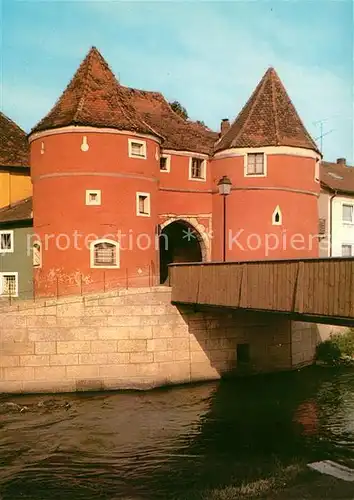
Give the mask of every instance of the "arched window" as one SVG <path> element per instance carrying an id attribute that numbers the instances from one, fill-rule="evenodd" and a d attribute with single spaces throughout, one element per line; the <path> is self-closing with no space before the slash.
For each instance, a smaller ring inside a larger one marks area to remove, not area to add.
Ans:
<path id="1" fill-rule="evenodd" d="M 34 242 L 32 252 L 33 250 L 33 267 L 39 268 L 42 266 L 42 262 L 41 243 L 39 242 Z"/>
<path id="2" fill-rule="evenodd" d="M 279 206 L 277 206 L 274 211 L 272 217 L 272 225 L 282 225 L 282 214 Z"/>
<path id="3" fill-rule="evenodd" d="M 119 268 L 119 243 L 111 240 L 98 240 L 90 243 L 90 268 Z"/>

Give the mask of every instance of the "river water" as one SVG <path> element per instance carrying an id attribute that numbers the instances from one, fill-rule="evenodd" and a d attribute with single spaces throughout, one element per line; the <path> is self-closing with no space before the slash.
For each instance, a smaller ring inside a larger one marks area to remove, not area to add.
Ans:
<path id="1" fill-rule="evenodd" d="M 296 372 L 236 379 L 190 386 L 174 387 L 147 392 L 79 393 L 66 395 L 4 396 L 0 398 L 0 499 L 67 500 L 86 499 L 128 500 L 187 499 L 191 493 L 221 486 L 245 483 L 272 473 L 274 467 L 284 466 L 298 460 L 305 463 L 322 459 L 354 460 L 354 372 L 315 367 Z"/>

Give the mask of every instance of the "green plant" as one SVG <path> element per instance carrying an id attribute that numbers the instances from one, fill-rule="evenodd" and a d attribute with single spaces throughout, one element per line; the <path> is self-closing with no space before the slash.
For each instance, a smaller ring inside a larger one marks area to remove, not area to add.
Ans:
<path id="1" fill-rule="evenodd" d="M 177 101 L 172 101 L 174 102 L 170 103 L 171 108 L 179 115 L 183 118 L 187 120 L 188 118 L 188 113 L 186 109 Z"/>
<path id="2" fill-rule="evenodd" d="M 338 361 L 341 357 L 341 352 L 337 344 L 330 339 L 329 339 L 317 345 L 316 354 L 316 359 L 323 362 L 332 364 Z"/>

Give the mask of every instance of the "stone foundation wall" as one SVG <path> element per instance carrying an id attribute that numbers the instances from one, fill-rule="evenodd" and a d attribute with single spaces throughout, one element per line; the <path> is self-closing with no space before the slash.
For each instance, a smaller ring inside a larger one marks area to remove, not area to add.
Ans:
<path id="1" fill-rule="evenodd" d="M 164 385 L 214 379 L 236 371 L 261 372 L 290 369 L 294 356 L 294 343 L 291 339 L 291 322 L 272 315 L 213 309 L 197 312 L 191 307 L 177 307 L 171 304 L 171 291 L 166 287 L 123 290 L 92 296 L 52 300 L 43 300 L 37 303 L 25 302 L 0 308 L 0 392 L 68 392 L 84 390 L 107 390 L 136 388 L 143 389 Z M 237 361 L 238 344 L 249 344 L 249 363 Z"/>
<path id="2" fill-rule="evenodd" d="M 292 332 L 291 336 L 292 340 L 291 352 L 292 358 L 292 364 L 293 368 L 305 366 L 313 363 L 315 358 L 317 344 L 321 341 L 317 324 L 295 321 L 293 321 L 291 327 Z"/>

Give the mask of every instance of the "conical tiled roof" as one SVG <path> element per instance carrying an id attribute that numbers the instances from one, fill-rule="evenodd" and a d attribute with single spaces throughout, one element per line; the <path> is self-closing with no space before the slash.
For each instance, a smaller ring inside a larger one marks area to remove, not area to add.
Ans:
<path id="1" fill-rule="evenodd" d="M 99 51 L 94 47 L 92 47 L 64 92 L 50 112 L 32 129 L 31 134 L 35 132 L 72 125 L 90 126 L 123 130 L 158 135 L 154 130 L 139 117 L 129 102 L 122 88 Z"/>
<path id="2" fill-rule="evenodd" d="M 300 147 L 314 150 L 318 152 L 318 148 L 303 124 L 277 73 L 273 68 L 269 68 L 263 77 L 248 101 L 239 114 L 227 132 L 215 145 L 215 151 L 220 151 L 226 149 L 235 148 L 274 146 L 287 146 Z"/>
<path id="3" fill-rule="evenodd" d="M 0 112 L 0 166 L 13 167 L 29 167 L 29 148 L 26 133 L 16 124 L 9 118 Z"/>

